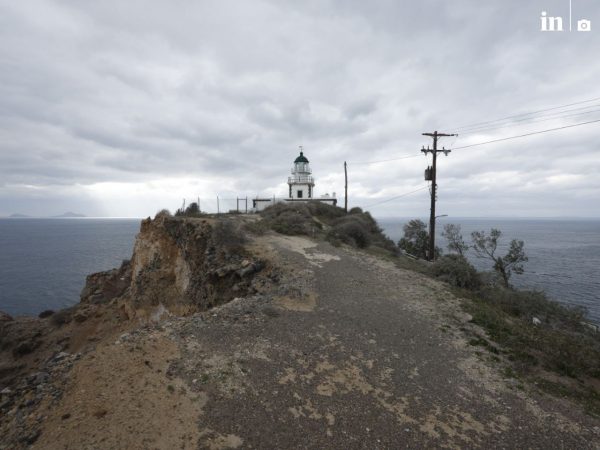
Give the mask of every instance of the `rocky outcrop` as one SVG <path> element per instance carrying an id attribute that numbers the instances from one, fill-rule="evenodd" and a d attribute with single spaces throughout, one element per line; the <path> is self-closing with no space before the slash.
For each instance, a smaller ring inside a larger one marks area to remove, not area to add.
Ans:
<path id="1" fill-rule="evenodd" d="M 159 216 L 154 220 L 148 219 L 142 222 L 141 230 L 136 239 L 131 265 L 131 282 L 129 293 L 133 308 L 138 311 L 162 305 L 170 311 L 183 314 L 206 309 L 247 294 L 251 287 L 251 282 L 254 274 L 262 269 L 264 265 L 261 261 L 254 260 L 243 247 L 244 238 L 238 227 L 240 223 L 221 219 L 188 219 Z"/>
<path id="2" fill-rule="evenodd" d="M 116 268 L 111 270 L 92 274 L 86 277 L 86 283 L 80 295 L 80 301 L 83 303 L 89 303 L 93 304 L 104 303 L 108 301 L 121 296 L 125 293 L 131 282 L 131 265 L 129 260 L 124 260 L 120 268 Z"/>
<path id="3" fill-rule="evenodd" d="M 195 219 L 158 215 L 154 220 L 148 219 L 142 221 L 140 232 L 137 236 L 131 261 L 125 261 L 119 269 L 89 275 L 81 295 L 81 302 L 94 304 L 105 303 L 117 299 L 123 312 L 129 317 L 150 317 L 161 311 L 177 314 L 187 314 L 208 309 L 254 291 L 253 282 L 255 275 L 265 267 L 264 262 L 251 256 L 244 247 L 244 237 L 239 228 L 241 222 L 220 218 Z"/>
<path id="4" fill-rule="evenodd" d="M 60 401 L 71 375 L 71 367 L 83 355 L 94 352 L 98 345 L 125 341 L 126 331 L 155 326 L 151 322 L 166 313 L 184 315 L 207 310 L 235 299 L 240 317 L 262 305 L 264 299 L 261 295 L 271 284 L 271 267 L 250 253 L 245 246 L 245 238 L 240 229 L 245 219 L 232 220 L 227 218 L 182 218 L 160 214 L 153 220 L 144 220 L 136 239 L 132 258 L 114 269 L 89 275 L 80 296 L 80 303 L 59 311 L 45 311 L 38 317 L 13 317 L 0 311 L 0 437 L 0 449 L 26 448 L 38 441 L 42 420 Z M 70 417 L 69 413 L 60 417 L 60 423 Z"/>

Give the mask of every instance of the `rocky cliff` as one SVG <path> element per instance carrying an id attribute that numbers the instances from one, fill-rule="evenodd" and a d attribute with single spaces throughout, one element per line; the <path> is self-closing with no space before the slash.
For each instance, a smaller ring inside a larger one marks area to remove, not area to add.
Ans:
<path id="1" fill-rule="evenodd" d="M 253 255 L 247 248 L 242 228 L 250 218 L 209 218 L 203 219 L 179 218 L 160 213 L 156 218 L 143 220 L 135 241 L 132 258 L 122 263 L 121 267 L 88 275 L 78 305 L 59 311 L 46 311 L 38 318 L 28 317 L 14 319 L 6 314 L 0 314 L 0 418 L 0 433 L 9 447 L 0 444 L 0 448 L 20 448 L 36 441 L 42 416 L 32 413 L 41 407 L 48 408 L 60 399 L 71 367 L 81 356 L 94 351 L 97 346 L 140 326 L 158 321 L 164 317 L 174 315 L 189 315 L 264 290 L 273 269 L 266 261 Z"/>
<path id="2" fill-rule="evenodd" d="M 244 248 L 245 238 L 240 228 L 243 222 L 224 219 L 195 219 L 177 218 L 159 214 L 154 220 L 148 219 L 142 221 L 140 233 L 136 236 L 132 259 L 124 262 L 121 268 L 88 276 L 81 297 L 82 303 L 99 303 L 117 300 L 120 307 L 128 318 L 151 318 L 166 312 L 183 315 L 204 310 L 256 291 L 256 287 L 253 283 L 255 276 L 267 266 L 263 260 L 254 257 Z"/>

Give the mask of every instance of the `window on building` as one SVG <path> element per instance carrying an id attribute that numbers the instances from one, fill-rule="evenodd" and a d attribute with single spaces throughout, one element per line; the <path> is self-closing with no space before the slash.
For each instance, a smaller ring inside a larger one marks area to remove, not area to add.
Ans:
<path id="1" fill-rule="evenodd" d="M 302 190 L 298 190 L 297 193 L 297 198 L 303 198 L 303 192 Z"/>

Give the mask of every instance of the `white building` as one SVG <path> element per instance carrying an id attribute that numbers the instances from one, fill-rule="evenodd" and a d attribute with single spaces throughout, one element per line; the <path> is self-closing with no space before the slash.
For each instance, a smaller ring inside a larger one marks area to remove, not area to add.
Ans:
<path id="1" fill-rule="evenodd" d="M 258 212 L 275 203 L 283 201 L 290 202 L 299 202 L 316 201 L 328 203 L 334 206 L 337 206 L 337 200 L 334 192 L 332 197 L 327 194 L 318 198 L 314 198 L 314 190 L 315 184 L 311 169 L 309 164 L 309 160 L 305 157 L 301 148 L 299 156 L 294 160 L 294 164 L 291 171 L 291 175 L 288 179 L 289 192 L 287 198 L 259 198 L 253 199 L 253 209 Z"/>

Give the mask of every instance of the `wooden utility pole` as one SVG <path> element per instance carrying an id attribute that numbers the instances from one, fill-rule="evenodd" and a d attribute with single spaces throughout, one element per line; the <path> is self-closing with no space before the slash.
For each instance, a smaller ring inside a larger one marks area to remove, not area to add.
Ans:
<path id="1" fill-rule="evenodd" d="M 425 148 L 421 150 L 424 154 L 432 153 L 433 159 L 431 174 L 431 198 L 430 221 L 429 232 L 430 236 L 428 260 L 433 262 L 435 258 L 435 216 L 436 188 L 437 188 L 436 181 L 436 172 L 437 154 L 442 151 L 446 156 L 451 152 L 443 147 L 441 151 L 437 149 L 438 138 L 442 137 L 457 136 L 454 134 L 446 134 L 435 132 L 431 133 L 423 133 L 424 136 L 428 136 L 433 138 L 433 149 Z"/>
<path id="2" fill-rule="evenodd" d="M 344 164 L 345 180 L 345 207 L 344 207 L 346 214 L 348 211 L 348 183 L 347 168 L 347 164 L 345 160 Z"/>

